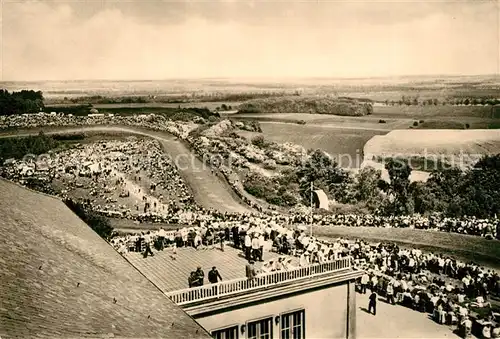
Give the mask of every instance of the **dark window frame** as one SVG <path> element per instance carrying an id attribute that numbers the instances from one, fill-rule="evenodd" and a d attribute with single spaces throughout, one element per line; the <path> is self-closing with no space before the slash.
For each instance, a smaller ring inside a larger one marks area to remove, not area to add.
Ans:
<path id="1" fill-rule="evenodd" d="M 249 339 L 249 329 L 251 324 L 258 323 L 259 325 L 259 330 L 260 328 L 260 323 L 266 320 L 269 324 L 269 330 L 268 334 L 270 339 L 273 339 L 273 333 L 274 327 L 273 325 L 274 317 L 271 315 L 263 317 L 252 319 L 247 321 L 245 324 L 245 330 L 246 338 Z M 259 334 L 255 337 L 258 339 L 260 339 L 260 338 L 262 334 L 260 333 L 256 333 Z"/>
<path id="2" fill-rule="evenodd" d="M 239 335 L 240 327 L 238 324 L 234 324 L 232 325 L 226 326 L 214 329 L 210 331 L 210 334 L 213 338 L 218 339 L 218 337 L 216 337 L 217 333 L 218 331 L 218 333 L 234 329 L 236 334 L 236 335 L 234 339 L 239 339 Z M 226 338 L 224 337 L 224 339 L 228 339 Z"/>
<path id="3" fill-rule="evenodd" d="M 301 332 L 300 339 L 305 339 L 306 333 L 306 325 L 305 308 L 300 308 L 302 309 L 297 309 L 281 313 L 279 316 L 280 322 L 280 327 L 279 331 L 280 335 L 280 339 L 293 339 L 297 338 L 295 334 L 295 329 L 300 326 Z M 301 317 L 301 324 L 297 326 L 293 320 L 293 316 L 300 313 Z M 288 327 L 284 328 L 283 326 L 285 317 L 286 318 L 290 319 Z M 288 331 L 288 335 L 286 338 L 283 334 L 284 329 Z"/>

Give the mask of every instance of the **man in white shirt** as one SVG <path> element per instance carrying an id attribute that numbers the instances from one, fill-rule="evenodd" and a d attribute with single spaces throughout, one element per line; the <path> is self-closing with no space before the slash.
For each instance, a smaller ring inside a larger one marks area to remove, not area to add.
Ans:
<path id="1" fill-rule="evenodd" d="M 249 260 L 251 259 L 251 255 L 252 241 L 250 236 L 249 233 L 247 233 L 244 238 L 244 242 L 245 256 L 247 260 Z"/>
<path id="2" fill-rule="evenodd" d="M 366 288 L 368 283 L 370 279 L 369 280 L 369 276 L 366 272 L 362 275 L 361 280 L 361 292 L 362 294 L 366 294 Z"/>
<path id="3" fill-rule="evenodd" d="M 251 241 L 252 256 L 253 260 L 257 261 L 261 261 L 260 258 L 259 252 L 260 248 L 260 244 L 259 242 L 258 235 L 254 235 L 254 236 Z"/>
<path id="4" fill-rule="evenodd" d="M 265 238 L 263 234 L 262 234 L 258 237 L 259 245 L 259 257 L 260 261 L 263 261 L 263 255 L 265 243 Z"/>
<path id="5" fill-rule="evenodd" d="M 162 250 L 164 249 L 165 233 L 165 231 L 161 226 L 158 232 L 158 241 L 160 245 L 159 249 Z"/>

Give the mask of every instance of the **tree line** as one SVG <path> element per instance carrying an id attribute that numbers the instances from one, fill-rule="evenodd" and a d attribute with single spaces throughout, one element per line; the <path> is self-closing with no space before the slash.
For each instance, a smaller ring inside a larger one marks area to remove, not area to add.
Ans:
<path id="1" fill-rule="evenodd" d="M 500 104 L 500 100 L 496 98 L 447 98 L 443 100 L 440 100 L 436 98 L 421 99 L 419 96 L 403 96 L 398 100 L 385 100 L 384 103 L 387 106 L 403 105 L 410 106 L 426 106 L 449 105 L 466 105 L 464 106 L 473 105 L 481 105 L 485 106 L 490 104 L 491 106 Z"/>
<path id="2" fill-rule="evenodd" d="M 385 166 L 390 178 L 389 183 L 381 179 L 381 171 L 370 167 L 364 168 L 354 175 L 338 166 L 336 160 L 320 150 L 310 150 L 306 161 L 292 169 L 283 170 L 277 177 L 265 177 L 255 173 L 247 175 L 243 183 L 246 191 L 273 204 L 290 207 L 300 202 L 308 207 L 312 182 L 315 189 L 322 189 L 330 199 L 342 204 L 356 207 L 360 210 L 382 215 L 410 215 L 416 213 L 424 215 L 438 213 L 448 216 L 475 216 L 481 218 L 490 218 L 500 214 L 500 154 L 485 156 L 471 168 L 462 171 L 458 168 L 440 167 L 432 172 L 426 182 L 409 182 L 412 169 L 407 159 L 386 159 Z"/>
<path id="3" fill-rule="evenodd" d="M 0 89 L 0 115 L 10 115 L 26 113 L 35 113 L 40 111 L 44 109 L 44 100 L 43 95 L 41 91 L 25 90 L 10 93 L 10 92 L 4 89 Z"/>

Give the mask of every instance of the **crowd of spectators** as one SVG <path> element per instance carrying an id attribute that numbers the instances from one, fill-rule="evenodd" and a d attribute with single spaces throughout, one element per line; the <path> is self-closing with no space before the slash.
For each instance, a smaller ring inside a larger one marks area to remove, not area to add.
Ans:
<path id="1" fill-rule="evenodd" d="M 417 215 L 405 216 L 382 216 L 366 214 L 361 215 L 357 214 L 336 214 L 332 215 L 314 215 L 314 224 L 324 225 L 357 227 L 355 226 L 374 227 L 397 228 L 407 228 L 431 230 L 473 235 L 481 236 L 495 239 L 500 225 L 500 220 L 496 218 L 490 219 L 481 219 L 473 217 L 452 218 L 438 215 L 424 216 Z M 307 222 L 307 216 L 294 216 L 294 222 Z"/>
<path id="2" fill-rule="evenodd" d="M 496 298 L 500 297 L 500 278 L 497 272 L 479 266 L 473 263 L 466 263 L 441 254 L 426 253 L 418 249 L 403 249 L 392 243 L 382 244 L 370 244 L 364 241 L 358 240 L 354 242 L 344 242 L 359 267 L 365 269 L 365 273 L 359 282 L 359 293 L 366 293 L 367 288 L 380 295 L 385 296 L 388 303 L 393 304 L 400 304 L 414 309 L 420 312 L 430 313 L 436 322 L 453 326 L 463 337 L 469 337 L 472 330 L 480 336 L 490 338 L 499 336 L 500 309 L 489 301 L 492 296 Z"/>
<path id="3" fill-rule="evenodd" d="M 146 257 L 150 245 L 157 250 L 163 250 L 166 245 L 176 248 L 188 246 L 198 249 L 218 248 L 224 249 L 224 243 L 229 243 L 241 251 L 248 261 L 247 276 L 250 279 L 261 274 L 307 266 L 313 264 L 320 264 L 343 258 L 350 257 L 354 265 L 366 272 L 357 284 L 358 292 L 363 294 L 368 289 L 386 298 L 388 304 L 399 304 L 431 315 L 436 322 L 449 325 L 467 337 L 472 332 L 480 333 L 486 337 L 498 337 L 500 316 L 498 307 L 491 303 L 491 297 L 500 297 L 500 277 L 495 271 L 487 269 L 473 263 L 467 263 L 444 255 L 427 252 L 417 249 L 402 248 L 392 243 L 370 243 L 360 240 L 353 241 L 341 238 L 331 241 L 324 241 L 308 235 L 307 231 L 298 227 L 286 227 L 271 218 L 263 222 L 256 218 L 247 218 L 241 222 L 232 221 L 218 222 L 202 221 L 196 226 L 181 228 L 175 231 L 152 231 L 139 235 L 130 235 L 115 237 L 111 242 L 120 253 L 124 254 L 128 251 L 143 251 Z M 196 287 L 200 276 L 194 271 L 187 281 L 195 282 L 189 287 Z M 281 255 L 273 259 L 265 258 L 270 250 Z M 259 270 L 255 270 L 252 264 L 256 261 L 263 261 Z"/>
<path id="4" fill-rule="evenodd" d="M 75 116 L 59 114 L 31 114 L 23 115 L 0 116 L 0 129 L 18 128 L 17 129 L 46 126 L 71 126 L 109 124 L 114 125 L 136 126 L 156 130 L 168 131 L 184 141 L 194 152 L 211 166 L 217 174 L 222 175 L 241 199 L 257 212 L 252 215 L 228 215 L 234 219 L 243 220 L 248 217 L 259 216 L 265 220 L 270 214 L 276 216 L 277 212 L 275 208 L 258 202 L 244 191 L 243 187 L 233 169 L 222 161 L 215 161 L 219 158 L 205 156 L 211 153 L 211 148 L 225 149 L 228 156 L 232 154 L 231 145 L 227 145 L 227 138 L 222 137 L 211 139 L 204 137 L 195 137 L 188 133 L 196 128 L 197 124 L 173 121 L 159 115 L 139 115 L 117 116 L 108 115 L 96 116 Z M 387 217 L 371 215 L 356 215 L 315 215 L 314 223 L 322 225 L 347 226 L 398 227 L 404 227 L 435 230 L 482 236 L 493 238 L 497 236 L 499 225 L 498 219 L 483 220 L 472 217 L 456 218 L 449 218 L 438 216 L 425 217 L 419 216 L 393 216 Z M 217 215 L 217 212 L 203 209 L 194 203 L 185 188 L 181 198 L 190 203 L 183 206 L 172 206 L 170 213 L 158 213 L 150 209 L 141 208 L 144 213 L 132 217 L 140 221 L 155 221 L 172 222 L 193 221 Z M 159 169 L 149 165 L 160 162 L 153 161 L 145 164 L 137 162 L 136 165 L 142 167 L 144 171 L 143 180 L 152 179 L 165 186 L 165 192 L 170 188 L 184 185 L 180 179 L 162 183 L 165 176 Z M 308 216 L 302 214 L 278 218 L 287 224 L 309 223 Z M 293 154 L 300 156 L 301 151 L 294 149 L 281 154 Z M 170 172 L 175 174 L 175 170 L 168 166 Z M 157 153 L 153 157 L 163 157 Z M 242 149 L 244 155 L 248 150 Z M 221 220 L 225 220 L 227 213 Z"/>
<path id="5" fill-rule="evenodd" d="M 145 213 L 157 213 L 168 214 L 170 209 L 177 210 L 193 202 L 192 195 L 179 174 L 177 168 L 165 153 L 161 149 L 157 141 L 132 137 L 125 141 L 119 140 L 109 140 L 75 145 L 69 149 L 53 152 L 50 156 L 35 160 L 26 159 L 10 161 L 2 167 L 2 175 L 8 179 L 22 183 L 31 178 L 45 178 L 44 185 L 49 186 L 62 198 L 82 199 L 96 211 L 107 215 L 134 218 Z"/>

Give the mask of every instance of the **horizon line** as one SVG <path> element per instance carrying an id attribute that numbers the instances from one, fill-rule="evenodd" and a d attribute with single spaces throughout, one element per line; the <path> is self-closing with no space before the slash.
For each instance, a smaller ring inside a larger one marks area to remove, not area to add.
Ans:
<path id="1" fill-rule="evenodd" d="M 136 82 L 171 81 L 208 80 L 258 80 L 262 81 L 277 80 L 347 80 L 392 79 L 417 78 L 422 77 L 429 78 L 433 77 L 438 78 L 476 77 L 500 77 L 500 73 L 485 73 L 483 74 L 414 74 L 378 76 L 293 76 L 237 76 L 215 77 L 183 77 L 161 78 L 154 79 L 152 78 L 138 78 L 134 79 L 130 78 L 105 78 L 99 79 L 99 78 L 62 79 L 48 79 L 26 80 L 0 80 L 0 83 L 25 83 L 48 82 L 83 82 L 87 81 L 92 82 L 96 82 L 100 81 L 105 82 Z"/>

